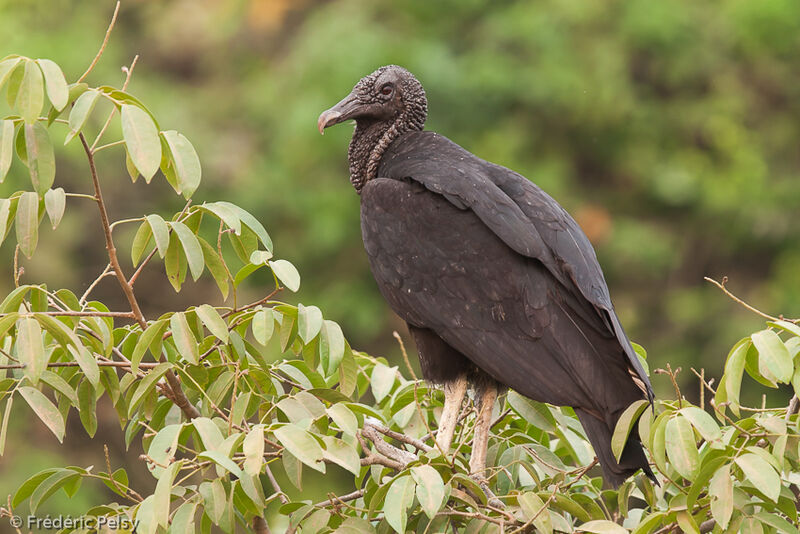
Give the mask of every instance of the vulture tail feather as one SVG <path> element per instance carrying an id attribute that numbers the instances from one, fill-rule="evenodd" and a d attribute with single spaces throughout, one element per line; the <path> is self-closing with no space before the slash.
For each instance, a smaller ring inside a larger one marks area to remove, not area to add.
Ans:
<path id="1" fill-rule="evenodd" d="M 641 444 L 633 434 L 630 435 L 623 451 L 620 462 L 617 462 L 611 448 L 611 442 L 613 430 L 603 421 L 583 410 L 575 407 L 575 411 L 598 458 L 604 474 L 604 479 L 612 486 L 616 488 L 640 469 L 652 480 L 657 484 L 658 483 L 651 469 Z"/>

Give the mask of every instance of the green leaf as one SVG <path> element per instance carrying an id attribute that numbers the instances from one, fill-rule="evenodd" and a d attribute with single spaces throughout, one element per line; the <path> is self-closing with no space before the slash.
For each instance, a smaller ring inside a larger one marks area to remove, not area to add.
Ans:
<path id="1" fill-rule="evenodd" d="M 238 478 L 243 478 L 243 473 L 239 466 L 228 457 L 217 451 L 210 450 L 208 451 L 203 451 L 196 456 L 199 458 L 211 460 L 218 465 L 224 468 Z"/>
<path id="2" fill-rule="evenodd" d="M 241 235 L 241 222 L 236 211 L 225 203 L 215 202 L 203 203 L 200 208 L 213 214 L 225 223 L 229 228 L 233 229 L 236 235 Z"/>
<path id="3" fill-rule="evenodd" d="M 394 530 L 400 534 L 406 533 L 407 511 L 413 502 L 415 489 L 415 484 L 412 478 L 407 475 L 403 475 L 394 480 L 388 490 L 383 506 L 384 516 L 387 522 Z"/>
<path id="4" fill-rule="evenodd" d="M 0 426 L 0 456 L 4 455 L 8 426 L 10 418 L 10 415 L 14 397 L 9 395 L 6 405 L 4 413 L 2 419 L 2 423 Z"/>
<path id="5" fill-rule="evenodd" d="M 131 257 L 133 266 L 136 267 L 139 263 L 144 252 L 148 246 L 152 238 L 153 234 L 149 223 L 145 221 L 138 228 L 133 240 L 131 250 Z"/>
<path id="6" fill-rule="evenodd" d="M 771 465 L 759 456 L 753 453 L 746 453 L 735 459 L 736 464 L 741 468 L 745 476 L 757 489 L 774 502 L 777 502 L 781 489 L 781 483 L 779 475 Z"/>
<path id="7" fill-rule="evenodd" d="M 345 340 L 341 328 L 336 322 L 328 320 L 324 320 L 322 326 L 319 347 L 321 361 L 327 374 L 331 375 L 338 369 L 344 355 L 345 349 Z"/>
<path id="8" fill-rule="evenodd" d="M 507 400 L 511 408 L 526 421 L 539 429 L 550 432 L 555 430 L 556 423 L 554 418 L 547 405 L 534 401 L 523 396 L 512 390 L 510 390 L 507 396 Z"/>
<path id="9" fill-rule="evenodd" d="M 161 465 L 168 465 L 175 456 L 178 447 L 180 434 L 183 427 L 181 424 L 170 424 L 159 430 L 149 443 L 147 450 L 148 456 L 160 465 L 155 465 L 150 467 L 152 474 L 157 478 L 160 476 L 164 469 Z"/>
<path id="10" fill-rule="evenodd" d="M 641 414 L 650 403 L 644 399 L 632 403 L 623 413 L 620 417 L 616 425 L 611 441 L 612 452 L 614 453 L 615 459 L 619 462 L 625 446 L 635 423 Z"/>
<path id="11" fill-rule="evenodd" d="M 53 184 L 55 176 L 55 158 L 53 146 L 46 128 L 41 123 L 37 122 L 33 124 L 27 124 L 23 125 L 27 158 L 26 161 L 33 187 L 40 196 L 45 194 Z"/>
<path id="12" fill-rule="evenodd" d="M 666 424 L 665 444 L 667 453 L 676 471 L 683 477 L 689 480 L 692 480 L 699 464 L 699 457 L 696 445 L 694 434 L 688 420 L 684 417 L 680 415 L 676 415 L 668 420 Z"/>
<path id="13" fill-rule="evenodd" d="M 206 241 L 202 237 L 197 237 L 203 252 L 203 257 L 205 264 L 212 275 L 222 295 L 223 299 L 227 299 L 229 290 L 228 279 L 228 274 L 226 270 L 224 262 L 218 252 Z"/>
<path id="14" fill-rule="evenodd" d="M 201 178 L 201 165 L 197 154 L 194 148 L 187 138 L 174 130 L 162 132 L 170 152 L 171 161 L 177 178 L 178 188 L 181 193 L 186 199 L 190 198 L 199 185 Z"/>
<path id="15" fill-rule="evenodd" d="M 68 144 L 74 137 L 78 135 L 85 125 L 88 118 L 95 106 L 100 95 L 98 91 L 94 89 L 90 89 L 79 96 L 75 102 L 70 113 L 68 123 L 70 131 L 65 138 L 64 145 Z"/>
<path id="16" fill-rule="evenodd" d="M 197 341 L 189 326 L 186 316 L 183 312 L 179 312 L 172 315 L 170 319 L 170 327 L 176 347 L 181 356 L 187 361 L 195 365 L 199 363 L 199 353 Z"/>
<path id="17" fill-rule="evenodd" d="M 330 436 L 323 436 L 323 440 L 326 448 L 323 452 L 324 458 L 344 468 L 356 476 L 359 476 L 361 468 L 360 458 L 354 446 L 348 444 L 344 441 L 338 438 Z"/>
<path id="18" fill-rule="evenodd" d="M 161 474 L 158 480 L 153 496 L 153 517 L 158 525 L 166 528 L 169 523 L 169 519 L 171 499 L 171 494 L 174 480 L 182 465 L 182 461 L 176 461 L 168 466 Z"/>
<path id="19" fill-rule="evenodd" d="M 39 199 L 35 192 L 25 192 L 19 197 L 16 216 L 16 235 L 20 250 L 26 257 L 31 258 L 36 248 L 38 241 L 38 226 L 39 220 L 38 215 L 39 203 Z"/>
<path id="20" fill-rule="evenodd" d="M 142 176 L 149 182 L 157 171 L 161 161 L 162 153 L 161 144 L 156 126 L 149 114 L 137 106 L 124 103 L 121 107 L 121 117 L 123 137 L 132 161 Z"/>
<path id="21" fill-rule="evenodd" d="M 358 367 L 351 350 L 347 348 L 346 349 L 339 368 L 339 390 L 346 396 L 350 396 L 357 389 Z"/>
<path id="22" fill-rule="evenodd" d="M 228 326 L 219 314 L 216 309 L 207 304 L 203 304 L 195 309 L 196 314 L 212 334 L 224 343 L 228 343 L 229 337 Z"/>
<path id="23" fill-rule="evenodd" d="M 44 84 L 42 72 L 37 63 L 31 60 L 25 60 L 24 72 L 16 97 L 15 106 L 24 120 L 26 124 L 32 124 L 38 120 L 44 103 Z"/>
<path id="24" fill-rule="evenodd" d="M 140 382 L 129 402 L 128 409 L 128 417 L 132 416 L 135 411 L 146 395 L 154 388 L 156 383 L 162 378 L 165 373 L 174 366 L 169 362 L 165 362 L 158 365 L 148 372 L 144 378 Z"/>
<path id="25" fill-rule="evenodd" d="M 151 229 L 160 257 L 164 258 L 168 250 L 170 238 L 169 235 L 169 227 L 162 217 L 156 214 L 146 215 L 145 218 Z"/>
<path id="26" fill-rule="evenodd" d="M 83 372 L 88 380 L 94 387 L 98 386 L 100 379 L 100 371 L 96 360 L 90 351 L 85 347 L 81 345 L 69 345 L 68 350 Z"/>
<path id="27" fill-rule="evenodd" d="M 153 343 L 157 338 L 161 338 L 168 323 L 168 319 L 161 319 L 148 326 L 138 339 L 131 356 L 131 369 L 132 373 L 138 373 L 139 369 L 139 365 L 145 352 Z M 159 359 L 160 354 L 154 354 L 155 360 Z"/>
<path id="28" fill-rule="evenodd" d="M 306 465 L 322 473 L 325 473 L 325 465 L 322 461 L 325 456 L 318 442 L 306 431 L 292 423 L 288 423 L 273 431 L 279 442 L 295 457 Z"/>
<path id="29" fill-rule="evenodd" d="M 731 350 L 726 359 L 724 377 L 725 388 L 724 389 L 732 411 L 738 416 L 739 414 L 739 403 L 741 384 L 745 366 L 746 357 L 751 345 L 750 338 L 744 338 L 737 343 Z"/>
<path id="30" fill-rule="evenodd" d="M 577 531 L 599 534 L 627 534 L 628 530 L 617 524 L 611 521 L 605 520 L 594 520 L 582 524 L 577 529 Z"/>
<path id="31" fill-rule="evenodd" d="M 45 207 L 53 229 L 56 229 L 62 218 L 65 210 L 66 196 L 65 191 L 61 187 L 49 190 L 44 194 Z"/>
<path id="32" fill-rule="evenodd" d="M 18 390 L 31 408 L 45 425 L 50 429 L 60 442 L 62 442 L 65 434 L 65 423 L 59 411 L 51 401 L 42 393 L 33 387 L 27 386 L 22 386 Z M 36 325 L 38 329 L 38 323 Z"/>
<path id="33" fill-rule="evenodd" d="M 13 157 L 14 131 L 14 122 L 10 120 L 4 120 L 0 122 L 0 183 L 3 182 L 10 168 Z"/>
<path id="34" fill-rule="evenodd" d="M 30 500 L 29 505 L 31 513 L 35 514 L 39 506 L 59 489 L 63 488 L 77 479 L 80 479 L 80 474 L 70 469 L 59 469 L 39 485 L 32 494 Z"/>
<path id="35" fill-rule="evenodd" d="M 263 468 L 264 462 L 265 441 L 264 440 L 264 425 L 259 424 L 252 427 L 245 438 L 242 444 L 242 449 L 245 456 L 245 460 L 243 464 L 243 469 L 245 473 L 251 476 L 255 476 L 259 474 Z"/>
<path id="36" fill-rule="evenodd" d="M 358 427 L 358 420 L 351 410 L 341 403 L 335 403 L 326 409 L 329 416 L 344 434 L 355 437 Z"/>
<path id="37" fill-rule="evenodd" d="M 768 321 L 767 324 L 781 329 L 794 335 L 800 337 L 800 325 L 788 321 L 782 320 L 778 320 L 776 321 Z"/>
<path id="38" fill-rule="evenodd" d="M 695 406 L 689 406 L 681 409 L 679 412 L 682 416 L 686 417 L 705 440 L 709 442 L 722 439 L 722 433 L 719 427 L 710 414 Z"/>
<path id="39" fill-rule="evenodd" d="M 201 275 L 205 266 L 202 248 L 196 236 L 183 222 L 170 222 L 170 224 L 180 241 L 187 259 L 188 265 L 193 278 L 196 281 Z"/>
<path id="40" fill-rule="evenodd" d="M 218 205 L 229 209 L 234 212 L 242 223 L 252 230 L 268 251 L 272 252 L 273 248 L 272 242 L 262 224 L 251 214 L 242 208 L 229 202 L 222 201 L 215 203 Z"/>
<path id="41" fill-rule="evenodd" d="M 21 363 L 25 365 L 24 371 L 25 375 L 33 385 L 37 384 L 42 373 L 46 369 L 47 361 L 41 328 L 38 321 L 30 317 L 20 319 L 17 328 L 17 353 Z"/>
<path id="42" fill-rule="evenodd" d="M 768 368 L 770 373 L 779 381 L 783 383 L 790 383 L 794 368 L 792 359 L 785 345 L 778 335 L 772 330 L 766 329 L 751 335 L 751 339 L 759 354 L 759 368 L 761 369 L 763 363 Z"/>
<path id="43" fill-rule="evenodd" d="M 169 529 L 170 534 L 196 534 L 196 529 L 194 523 L 194 517 L 198 503 L 194 501 L 187 501 L 178 508 L 173 516 Z"/>
<path id="44" fill-rule="evenodd" d="M 418 465 L 411 468 L 411 474 L 416 484 L 416 495 L 422 509 L 430 519 L 434 519 L 444 503 L 445 495 L 445 488 L 441 477 L 437 471 L 429 465 Z"/>
<path id="45" fill-rule="evenodd" d="M 8 229 L 9 229 L 9 218 L 11 214 L 11 201 L 8 199 L 0 199 L 0 244 L 4 240 Z"/>
<path id="46" fill-rule="evenodd" d="M 730 471 L 730 464 L 724 464 L 716 471 L 709 484 L 708 493 L 712 504 L 710 504 L 712 516 L 723 530 L 727 528 L 733 511 L 733 481 Z"/>
<path id="47" fill-rule="evenodd" d="M 300 275 L 296 268 L 291 263 L 286 260 L 276 260 L 274 261 L 269 261 L 268 264 L 279 281 L 283 283 L 285 287 L 294 292 L 298 291 L 300 284 Z"/>
<path id="48" fill-rule="evenodd" d="M 23 59 L 19 57 L 15 57 L 11 58 L 7 58 L 0 62 L 0 88 L 9 80 L 20 62 Z"/>
<path id="49" fill-rule="evenodd" d="M 322 311 L 317 306 L 305 306 L 302 304 L 298 304 L 298 334 L 304 343 L 308 343 L 314 339 L 320 331 L 323 323 Z"/>
<path id="50" fill-rule="evenodd" d="M 266 251 L 260 250 L 256 250 L 250 255 L 249 262 L 254 265 L 261 266 L 266 265 L 268 261 L 272 258 L 272 253 Z M 255 271 L 255 269 L 252 270 Z"/>
<path id="51" fill-rule="evenodd" d="M 787 521 L 781 516 L 762 510 L 754 514 L 753 519 L 762 525 L 767 525 L 772 527 L 782 534 L 798 534 L 798 528 Z"/>
<path id="52" fill-rule="evenodd" d="M 60 111 L 68 104 L 69 89 L 63 73 L 58 65 L 54 62 L 48 59 L 38 59 L 36 60 L 43 73 L 48 97 L 54 108 Z"/>
<path id="53" fill-rule="evenodd" d="M 533 492 L 526 492 L 519 495 L 518 501 L 526 521 L 530 521 L 532 518 L 537 517 L 533 521 L 533 525 L 536 527 L 538 532 L 552 533 L 553 529 L 550 515 L 544 503 L 540 497 Z"/>
<path id="54" fill-rule="evenodd" d="M 78 406 L 80 419 L 88 435 L 92 438 L 95 434 L 97 429 L 96 401 L 94 389 L 88 380 L 82 380 L 78 388 Z"/>
<path id="55" fill-rule="evenodd" d="M 72 406 L 79 406 L 79 401 L 78 396 L 75 390 L 59 375 L 48 370 L 45 370 L 42 374 L 40 380 L 65 397 Z"/>
<path id="56" fill-rule="evenodd" d="M 35 491 L 39 486 L 43 482 L 52 475 L 60 470 L 56 468 L 50 468 L 39 472 L 26 480 L 18 489 L 11 502 L 13 508 L 17 507 Z"/>
<path id="57" fill-rule="evenodd" d="M 251 326 L 254 337 L 259 344 L 266 345 L 273 335 L 274 329 L 274 315 L 272 309 L 262 309 L 255 313 L 252 319 Z"/>
<path id="58" fill-rule="evenodd" d="M 223 436 L 219 428 L 212 419 L 205 417 L 200 417 L 193 419 L 192 423 L 200 436 L 204 446 L 208 450 L 215 450 L 220 447 L 224 440 Z"/>
<path id="59" fill-rule="evenodd" d="M 390 393 L 397 376 L 397 367 L 390 367 L 378 362 L 374 367 L 371 377 L 371 383 L 370 383 L 375 400 L 379 403 Z"/>

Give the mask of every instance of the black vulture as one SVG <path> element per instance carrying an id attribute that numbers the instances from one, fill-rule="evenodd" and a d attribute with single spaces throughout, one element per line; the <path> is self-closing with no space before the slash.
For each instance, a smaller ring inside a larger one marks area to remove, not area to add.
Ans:
<path id="1" fill-rule="evenodd" d="M 418 348 L 421 369 L 426 380 L 444 385 L 445 401 L 436 441 L 444 452 L 449 449 L 467 387 L 474 387 L 479 407 L 470 462 L 472 475 L 483 477 L 492 409 L 500 388 L 509 387 L 532 400 L 573 407 L 597 455 L 607 482 L 615 487 L 640 469 L 654 479 L 640 442 L 632 434 L 618 463 L 611 450 L 611 437 L 621 413 L 637 399 L 654 400 L 651 384 L 614 310 L 604 277 L 590 242 L 573 218 L 549 195 L 519 173 L 481 159 L 438 133 L 422 130 L 427 116 L 427 98 L 420 82 L 406 69 L 390 64 L 359 80 L 350 94 L 318 117 L 320 134 L 327 127 L 354 118 L 356 127 L 348 151 L 351 183 L 360 195 L 362 236 L 372 273 L 381 292 L 393 310 L 406 322 Z"/>

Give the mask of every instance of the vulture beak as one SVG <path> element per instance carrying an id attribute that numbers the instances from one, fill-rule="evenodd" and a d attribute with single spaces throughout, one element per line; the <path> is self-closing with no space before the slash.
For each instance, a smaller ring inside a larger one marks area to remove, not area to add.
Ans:
<path id="1" fill-rule="evenodd" d="M 331 108 L 321 113 L 318 119 L 318 127 L 320 134 L 324 134 L 324 129 L 330 126 L 343 122 L 356 116 L 360 108 L 360 104 L 356 96 L 351 93 Z"/>

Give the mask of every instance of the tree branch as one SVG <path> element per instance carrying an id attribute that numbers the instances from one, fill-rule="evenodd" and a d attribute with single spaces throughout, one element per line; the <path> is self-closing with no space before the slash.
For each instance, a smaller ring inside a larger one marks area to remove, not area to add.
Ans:
<path id="1" fill-rule="evenodd" d="M 126 278 L 119 262 L 113 240 L 108 214 L 100 186 L 99 179 L 95 163 L 94 155 L 86 140 L 84 135 L 80 132 L 79 137 L 88 158 L 95 195 L 99 211 L 110 264 L 131 308 L 133 317 L 144 331 L 147 327 L 147 322 L 143 314 L 130 284 Z M 190 403 L 183 390 L 180 381 L 171 369 L 164 374 L 166 379 L 173 393 L 175 403 L 188 418 L 192 419 L 200 416 L 200 412 Z"/>

